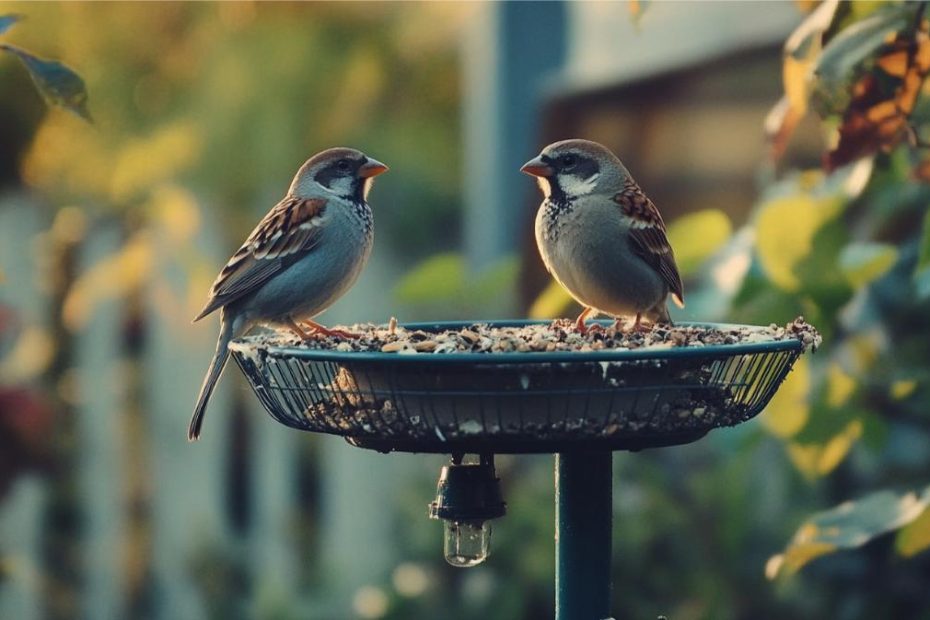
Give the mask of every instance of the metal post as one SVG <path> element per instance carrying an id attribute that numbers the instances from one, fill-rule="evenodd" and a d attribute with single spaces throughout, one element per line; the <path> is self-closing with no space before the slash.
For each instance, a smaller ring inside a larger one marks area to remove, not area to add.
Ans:
<path id="1" fill-rule="evenodd" d="M 556 493 L 556 620 L 602 620 L 610 617 L 610 594 L 612 499 L 612 454 L 608 451 L 557 454 L 555 467 Z"/>

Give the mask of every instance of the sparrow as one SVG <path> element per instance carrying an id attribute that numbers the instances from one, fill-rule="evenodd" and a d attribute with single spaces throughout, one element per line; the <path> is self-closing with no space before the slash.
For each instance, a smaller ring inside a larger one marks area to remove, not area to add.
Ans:
<path id="1" fill-rule="evenodd" d="M 583 308 L 574 325 L 579 332 L 585 333 L 585 319 L 592 313 L 601 313 L 614 317 L 619 329 L 621 316 L 635 316 L 634 329 L 639 329 L 643 318 L 653 322 L 671 323 L 666 303 L 669 293 L 679 306 L 683 308 L 683 286 L 661 215 L 618 158 L 602 144 L 580 139 L 570 139 L 551 144 L 521 168 L 522 172 L 536 177 L 544 198 L 535 218 L 535 235 L 539 251 L 547 269 L 559 283 Z"/>
<path id="2" fill-rule="evenodd" d="M 388 171 L 387 166 L 357 150 L 348 148 L 331 148 L 309 158 L 297 172 L 285 197 L 268 212 L 223 268 L 213 283 L 207 303 L 194 320 L 198 321 L 216 310 L 220 311 L 220 332 L 215 352 L 201 388 L 189 428 L 188 439 L 193 441 L 199 438 L 207 403 L 228 359 L 228 344 L 257 325 L 288 328 L 306 341 L 315 333 L 347 337 L 353 336 L 340 330 L 331 330 L 311 320 L 347 292 L 357 279 L 369 257 L 373 241 L 373 216 L 366 199 L 374 177 Z"/>

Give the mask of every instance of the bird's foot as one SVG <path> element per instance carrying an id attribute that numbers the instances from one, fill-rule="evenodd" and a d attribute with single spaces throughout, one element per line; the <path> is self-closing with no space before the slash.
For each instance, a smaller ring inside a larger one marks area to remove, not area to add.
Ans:
<path id="1" fill-rule="evenodd" d="M 588 329 L 585 324 L 585 320 L 592 311 L 592 308 L 584 308 L 577 318 L 575 322 L 575 330 L 579 333 L 583 335 L 587 334 Z"/>
<path id="2" fill-rule="evenodd" d="M 301 322 L 310 330 L 311 337 L 318 334 L 324 336 L 341 338 L 346 339 L 358 339 L 362 337 L 358 334 L 339 329 L 331 329 L 311 320 L 307 319 Z"/>

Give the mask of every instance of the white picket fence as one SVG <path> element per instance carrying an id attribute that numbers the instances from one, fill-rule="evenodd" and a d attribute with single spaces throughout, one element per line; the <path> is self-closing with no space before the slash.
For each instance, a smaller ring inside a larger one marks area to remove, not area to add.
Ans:
<path id="1" fill-rule="evenodd" d="M 80 618 L 127 618 L 129 582 L 140 574 L 147 575 L 152 603 L 146 616 L 167 620 L 204 618 L 210 613 L 195 569 L 215 556 L 237 558 L 251 585 L 249 597 L 238 606 L 244 616 L 260 618 L 286 609 L 308 618 L 349 618 L 353 594 L 364 585 L 381 584 L 404 553 L 392 543 L 394 490 L 406 471 L 426 465 L 412 457 L 378 455 L 352 448 L 337 438 L 304 435 L 274 423 L 262 410 L 231 363 L 212 402 L 201 441 L 190 445 L 185 438 L 190 411 L 215 343 L 215 319 L 192 326 L 187 301 L 188 274 L 176 247 L 155 232 L 152 238 L 158 259 L 144 290 L 144 348 L 138 363 L 145 378 L 140 390 L 127 395 L 123 326 L 124 302 L 116 297 L 99 301 L 75 337 L 77 453 L 79 511 L 82 516 Z M 0 618 L 39 619 L 44 607 L 42 543 L 42 522 L 50 501 L 48 481 L 38 474 L 22 477 L 0 506 L 0 557 L 6 560 L 8 578 L 0 583 Z M 49 224 L 28 198 L 0 196 L 0 265 L 6 281 L 0 285 L 0 302 L 12 305 L 25 321 L 40 325 L 51 313 L 41 287 L 33 241 Z M 370 266 L 354 290 L 324 317 L 328 323 L 388 319 L 389 294 L 383 283 L 393 281 L 392 261 L 377 249 Z M 250 504 L 246 530 L 233 527 L 230 514 L 231 406 L 235 393 L 250 409 L 246 476 Z M 79 251 L 78 273 L 85 273 L 122 246 L 125 233 L 114 223 L 90 227 Z M 299 506 L 297 476 L 300 442 L 313 442 L 318 454 L 321 506 Z M 304 557 L 298 530 L 301 510 L 318 514 L 319 534 L 314 545 L 321 557 Z M 205 225 L 193 241 L 218 270 L 230 251 Z M 321 563 L 323 579 L 308 589 L 299 578 L 305 565 Z M 140 524 L 150 536 L 139 550 Z M 221 593 L 234 601 L 241 592 Z"/>

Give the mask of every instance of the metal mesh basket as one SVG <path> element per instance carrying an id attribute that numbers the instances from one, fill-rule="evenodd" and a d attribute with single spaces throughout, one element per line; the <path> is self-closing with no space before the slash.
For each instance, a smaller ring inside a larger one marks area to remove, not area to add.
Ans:
<path id="1" fill-rule="evenodd" d="M 354 445 L 383 451 L 438 452 L 546 453 L 603 448 L 632 450 L 694 441 L 714 428 L 734 425 L 750 419 L 763 409 L 803 349 L 797 339 L 699 347 L 581 352 L 399 354 L 346 352 L 269 344 L 261 339 L 247 338 L 232 343 L 229 348 L 262 403 L 274 419 L 296 429 L 344 436 Z M 462 328 L 471 323 L 410 324 L 409 329 L 437 330 Z M 511 322 L 492 325 L 523 325 L 527 322 Z"/>

